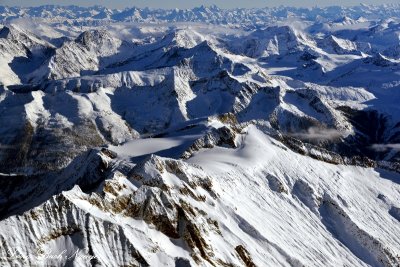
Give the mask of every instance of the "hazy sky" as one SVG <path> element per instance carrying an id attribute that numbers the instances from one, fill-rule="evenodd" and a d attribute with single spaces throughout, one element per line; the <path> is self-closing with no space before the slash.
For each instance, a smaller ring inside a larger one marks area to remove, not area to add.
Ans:
<path id="1" fill-rule="evenodd" d="M 397 3 L 400 1 L 398 0 L 323 0 L 202 0 L 125 0 L 55 0 L 51 1 L 47 0 L 0 0 L 0 5 L 19 6 L 34 6 L 48 4 L 70 5 L 91 6 L 96 4 L 114 8 L 121 8 L 129 6 L 145 7 L 172 8 L 189 8 L 202 5 L 210 5 L 214 4 L 222 8 L 247 7 L 261 7 L 282 5 L 289 6 L 304 6 L 309 7 L 317 5 L 319 6 L 336 5 L 357 5 L 361 3 L 370 4 Z"/>

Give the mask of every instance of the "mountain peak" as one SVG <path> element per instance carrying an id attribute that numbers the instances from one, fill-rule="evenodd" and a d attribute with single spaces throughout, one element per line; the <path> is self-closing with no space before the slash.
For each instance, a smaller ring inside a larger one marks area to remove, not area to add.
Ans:
<path id="1" fill-rule="evenodd" d="M 97 44 L 103 40 L 109 40 L 113 39 L 113 38 L 110 33 L 106 30 L 100 29 L 97 29 L 93 30 L 89 30 L 81 33 L 76 39 L 76 41 L 85 45 Z"/>

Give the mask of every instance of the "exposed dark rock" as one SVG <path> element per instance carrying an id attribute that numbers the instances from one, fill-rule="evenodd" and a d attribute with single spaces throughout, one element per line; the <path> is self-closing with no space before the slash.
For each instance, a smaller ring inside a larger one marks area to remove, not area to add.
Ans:
<path id="1" fill-rule="evenodd" d="M 240 258 L 244 263 L 246 267 L 256 267 L 256 266 L 253 261 L 250 254 L 249 253 L 242 245 L 238 245 L 240 246 L 235 247 L 235 251 L 236 251 Z"/>
<path id="2" fill-rule="evenodd" d="M 215 146 L 220 146 L 233 148 L 237 148 L 236 140 L 237 132 L 231 128 L 227 126 L 222 127 L 217 129 L 213 128 L 212 130 L 202 137 L 198 139 L 183 153 L 182 158 L 186 159 L 191 157 L 193 153 L 200 150 L 204 148 L 212 148 Z"/>

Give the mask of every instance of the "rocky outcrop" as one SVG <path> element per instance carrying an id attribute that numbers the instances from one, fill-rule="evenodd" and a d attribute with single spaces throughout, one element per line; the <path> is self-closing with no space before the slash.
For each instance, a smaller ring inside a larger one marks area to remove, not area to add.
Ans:
<path id="1" fill-rule="evenodd" d="M 219 128 L 213 128 L 207 133 L 202 137 L 196 140 L 182 155 L 182 159 L 187 159 L 191 157 L 194 153 L 202 149 L 209 149 L 215 146 L 220 146 L 232 148 L 237 148 L 237 143 L 236 138 L 238 133 L 229 126 L 223 126 Z"/>
<path id="2" fill-rule="evenodd" d="M 334 164 L 343 164 L 344 162 L 343 158 L 338 154 L 317 146 L 307 143 L 302 142 L 298 139 L 288 136 L 279 135 L 276 137 L 280 140 L 291 149 L 296 152 L 301 154 L 306 155 L 319 160 Z"/>

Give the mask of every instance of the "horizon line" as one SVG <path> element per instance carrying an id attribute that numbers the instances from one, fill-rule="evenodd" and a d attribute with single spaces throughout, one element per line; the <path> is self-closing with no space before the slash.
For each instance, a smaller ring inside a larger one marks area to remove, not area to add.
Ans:
<path id="1" fill-rule="evenodd" d="M 122 10 L 135 8 L 145 10 L 191 10 L 199 8 L 217 8 L 221 10 L 226 10 L 245 9 L 249 10 L 254 9 L 268 9 L 281 8 L 304 9 L 310 9 L 340 7 L 345 7 L 347 8 L 365 6 L 371 7 L 392 6 L 399 6 L 400 8 L 400 3 L 388 3 L 374 4 L 370 4 L 358 3 L 360 4 L 342 5 L 325 5 L 301 6 L 279 5 L 260 7 L 242 7 L 226 8 L 220 7 L 215 4 L 211 5 L 204 5 L 194 6 L 190 8 L 173 8 L 151 7 L 143 7 L 132 5 L 134 6 L 128 6 L 120 8 L 113 7 L 113 8 L 102 5 L 90 5 L 88 6 L 72 4 L 46 4 L 34 6 L 9 5 L 4 5 L 0 4 L 0 7 L 15 8 L 25 8 L 30 9 L 28 8 L 51 7 L 68 7 L 91 8 L 97 7 L 106 8 L 112 10 Z"/>

